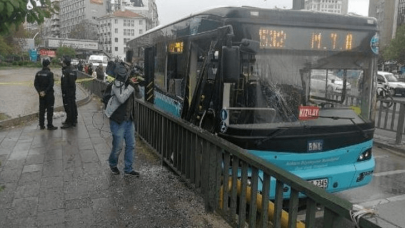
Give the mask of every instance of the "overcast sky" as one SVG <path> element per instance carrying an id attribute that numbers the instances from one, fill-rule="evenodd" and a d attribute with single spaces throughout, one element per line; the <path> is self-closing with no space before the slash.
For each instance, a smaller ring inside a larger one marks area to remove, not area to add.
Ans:
<path id="1" fill-rule="evenodd" d="M 216 6 L 239 6 L 243 5 L 267 8 L 275 8 L 273 7 L 291 9 L 293 0 L 155 0 L 158 10 L 159 20 L 161 25 L 170 23 L 181 18 L 189 15 L 193 13 L 200 12 L 208 8 L 212 8 Z M 349 12 L 356 13 L 360 15 L 367 16 L 368 10 L 369 0 L 349 0 Z"/>

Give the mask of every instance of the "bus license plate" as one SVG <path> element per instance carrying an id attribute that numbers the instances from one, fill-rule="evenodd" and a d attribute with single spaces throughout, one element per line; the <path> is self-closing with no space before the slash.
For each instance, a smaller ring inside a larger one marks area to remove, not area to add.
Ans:
<path id="1" fill-rule="evenodd" d="M 312 183 L 313 184 L 318 187 L 325 189 L 327 188 L 328 184 L 328 179 L 317 179 L 313 180 L 309 180 L 308 182 Z"/>

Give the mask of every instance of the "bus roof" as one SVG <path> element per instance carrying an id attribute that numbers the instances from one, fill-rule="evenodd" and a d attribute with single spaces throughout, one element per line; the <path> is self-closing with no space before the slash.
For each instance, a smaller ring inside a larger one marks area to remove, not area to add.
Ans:
<path id="1" fill-rule="evenodd" d="M 127 45 L 131 46 L 133 42 L 142 43 L 148 43 L 149 41 L 148 35 L 161 30 L 198 16 L 206 16 L 214 20 L 223 21 L 224 25 L 234 22 L 244 21 L 242 23 L 261 23 L 275 26 L 300 27 L 333 29 L 354 30 L 358 31 L 365 30 L 378 32 L 377 25 L 377 20 L 374 18 L 351 14 L 344 15 L 340 14 L 303 10 L 279 9 L 262 8 L 247 6 L 242 6 L 238 7 L 234 6 L 225 6 L 219 7 L 206 9 L 200 12 L 195 13 L 168 24 L 161 25 L 147 31 L 143 34 L 129 41 Z"/>
<path id="2" fill-rule="evenodd" d="M 372 17 L 368 17 L 352 14 L 347 14 L 343 15 L 341 14 L 304 10 L 280 9 L 261 8 L 249 6 L 217 6 L 204 9 L 204 10 L 191 14 L 188 16 L 166 24 L 160 25 L 146 32 L 142 36 L 155 31 L 187 19 L 200 15 L 210 15 L 230 19 L 261 19 L 271 21 L 278 21 L 282 18 L 288 18 L 291 26 L 294 21 L 298 26 L 301 23 L 312 23 L 334 25 L 332 24 L 343 25 L 363 26 L 372 28 L 372 27 L 376 28 L 377 20 Z M 322 16 L 322 20 L 318 19 Z M 316 15 L 319 17 L 314 17 Z"/>

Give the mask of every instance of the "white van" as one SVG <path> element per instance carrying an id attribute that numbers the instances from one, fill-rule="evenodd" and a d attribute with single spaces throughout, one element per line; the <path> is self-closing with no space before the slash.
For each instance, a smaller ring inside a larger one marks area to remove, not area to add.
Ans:
<path id="1" fill-rule="evenodd" d="M 107 66 L 108 62 L 108 57 L 103 55 L 90 55 L 89 60 L 88 58 L 88 63 L 92 63 L 93 67 L 94 70 L 100 63 L 102 63 L 104 70 Z"/>

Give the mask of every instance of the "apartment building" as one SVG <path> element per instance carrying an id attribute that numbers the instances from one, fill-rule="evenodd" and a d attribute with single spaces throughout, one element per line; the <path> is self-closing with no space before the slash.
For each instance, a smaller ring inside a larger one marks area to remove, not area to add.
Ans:
<path id="1" fill-rule="evenodd" d="M 96 25 L 98 18 L 102 17 L 102 16 L 106 15 L 107 11 L 107 5 L 105 0 L 61 0 L 60 3 L 59 19 L 60 25 L 60 37 L 68 38 L 70 31 L 78 24 L 84 20 L 88 20 Z"/>
<path id="2" fill-rule="evenodd" d="M 113 13 L 103 16 L 98 19 L 98 24 L 99 46 L 100 48 L 114 57 L 118 57 L 124 60 L 126 51 L 126 44 L 129 40 L 133 39 L 138 36 L 143 34 L 146 30 L 147 19 L 141 15 L 128 10 L 118 10 Z"/>
<path id="3" fill-rule="evenodd" d="M 348 12 L 348 0 L 293 0 L 293 9 L 303 9 L 315 11 L 325 12 L 341 14 L 347 14 Z"/>
<path id="4" fill-rule="evenodd" d="M 397 27 L 398 9 L 399 0 L 370 0 L 369 7 L 369 17 L 375 17 L 377 20 L 379 30 L 380 38 L 380 46 L 382 49 L 389 44 L 391 40 L 395 37 Z"/>

